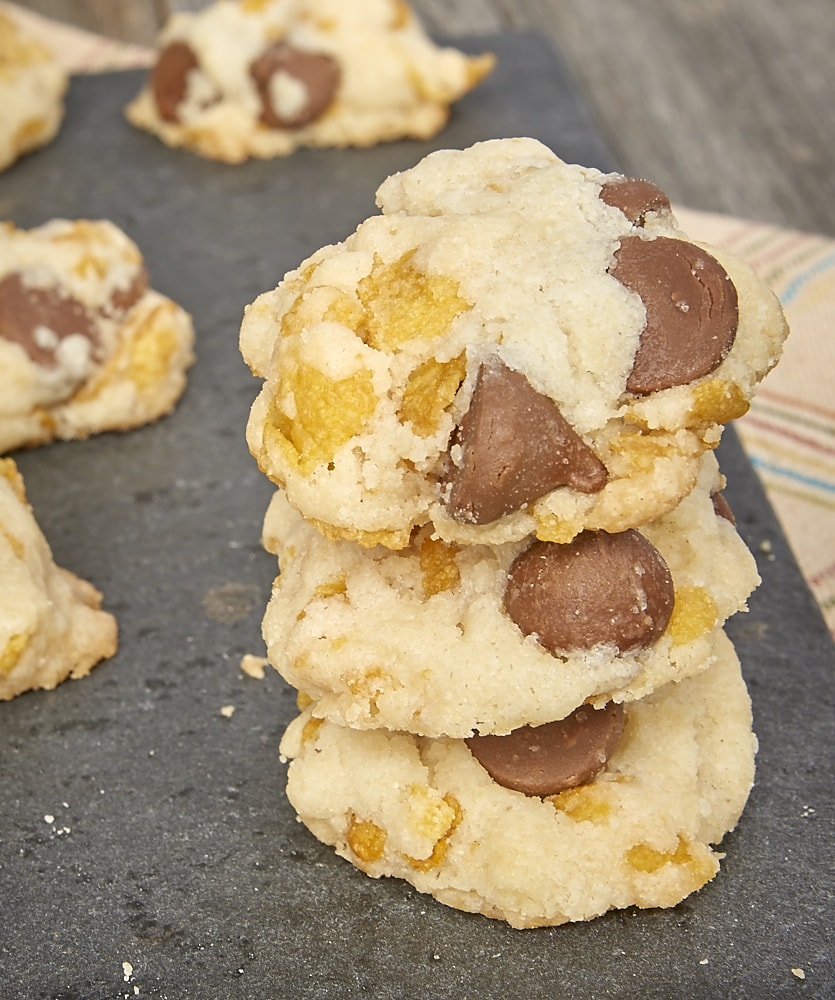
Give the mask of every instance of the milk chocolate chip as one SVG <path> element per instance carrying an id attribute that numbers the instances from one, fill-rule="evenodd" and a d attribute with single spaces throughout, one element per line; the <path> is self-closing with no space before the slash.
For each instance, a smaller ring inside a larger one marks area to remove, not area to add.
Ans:
<path id="1" fill-rule="evenodd" d="M 711 495 L 714 510 L 717 516 L 721 517 L 729 521 L 731 524 L 736 525 L 736 520 L 730 505 L 726 498 L 722 492 L 716 492 Z"/>
<path id="2" fill-rule="evenodd" d="M 473 755 L 498 784 L 533 796 L 548 796 L 588 782 L 603 768 L 619 742 L 624 726 L 624 711 L 621 705 L 611 702 L 602 709 L 596 710 L 590 706 L 581 706 L 565 719 L 536 727 L 524 726 L 505 736 L 478 735 L 465 740 Z"/>
<path id="3" fill-rule="evenodd" d="M 331 103 L 339 83 L 340 73 L 338 64 L 330 55 L 297 49 L 281 40 L 270 45 L 250 66 L 250 73 L 260 97 L 262 106 L 261 121 L 271 128 L 299 128 L 318 118 Z M 289 79 L 286 100 L 276 101 L 272 80 L 279 74 Z"/>
<path id="4" fill-rule="evenodd" d="M 146 292 L 149 282 L 148 273 L 144 265 L 139 268 L 131 281 L 126 287 L 115 289 L 110 298 L 108 312 L 124 313 L 134 306 Z"/>
<path id="5" fill-rule="evenodd" d="M 196 55 L 188 44 L 182 41 L 174 41 L 165 46 L 161 51 L 150 75 L 150 85 L 160 117 L 166 122 L 179 122 L 179 106 L 185 98 L 189 73 L 198 68 L 199 64 Z"/>
<path id="6" fill-rule="evenodd" d="M 509 615 L 525 635 L 534 634 L 543 647 L 556 654 L 581 649 L 589 649 L 599 644 L 613 644 L 622 653 L 649 647 L 659 639 L 668 624 L 674 606 L 674 587 L 668 567 L 660 554 L 639 531 L 629 530 L 615 534 L 586 531 L 567 544 L 535 541 L 515 559 L 509 570 L 504 597 L 504 605 Z"/>
<path id="7" fill-rule="evenodd" d="M 667 195 L 655 185 L 644 179 L 624 177 L 607 180 L 602 186 L 600 197 L 605 203 L 620 210 L 631 223 L 639 227 L 644 227 L 646 215 L 650 212 L 670 211 L 671 207 Z"/>
<path id="8" fill-rule="evenodd" d="M 517 510 L 560 486 L 568 485 L 584 493 L 593 493 L 602 489 L 607 480 L 607 469 L 591 449 L 570 426 L 552 400 L 536 391 L 522 374 L 506 367 L 497 358 L 483 364 L 479 370 L 470 406 L 453 438 L 451 448 L 461 447 L 461 465 L 450 462 L 443 486 L 444 503 L 451 516 L 460 521 L 484 524 Z"/>
<path id="9" fill-rule="evenodd" d="M 611 273 L 623 284 L 639 294 L 646 308 L 646 323 L 626 389 L 639 394 L 646 394 L 690 382 L 714 371 L 734 344 L 738 323 L 738 301 L 736 289 L 723 267 L 710 255 L 692 243 L 665 237 L 647 240 L 634 236 L 623 239 L 616 255 L 616 264 Z"/>
<path id="10" fill-rule="evenodd" d="M 20 274 L 13 273 L 0 280 L 0 337 L 20 345 L 35 364 L 49 368 L 58 365 L 57 351 L 61 342 L 72 335 L 78 335 L 86 339 L 94 352 L 98 345 L 97 329 L 91 315 L 79 301 L 52 288 L 27 287 Z"/>

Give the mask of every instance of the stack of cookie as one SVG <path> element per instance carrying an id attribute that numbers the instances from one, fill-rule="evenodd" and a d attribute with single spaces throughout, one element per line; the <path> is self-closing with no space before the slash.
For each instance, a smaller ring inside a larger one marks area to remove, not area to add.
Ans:
<path id="1" fill-rule="evenodd" d="M 724 622 L 744 605 L 758 578 L 754 561 L 736 531 L 713 450 L 727 421 L 744 412 L 758 383 L 778 359 L 787 329 L 778 303 L 745 266 L 693 243 L 679 230 L 665 195 L 651 184 L 564 163 L 534 139 L 508 139 L 433 154 L 378 189 L 380 211 L 343 243 L 320 250 L 247 309 L 241 332 L 242 355 L 264 385 L 251 411 L 247 441 L 262 470 L 280 486 L 265 517 L 264 542 L 279 557 L 280 571 L 263 624 L 269 659 L 299 693 L 300 714 L 283 736 L 288 798 L 309 830 L 370 876 L 397 875 L 448 904 L 527 927 L 583 920 L 620 906 L 672 906 L 716 874 L 718 841 L 737 823 L 753 782 L 755 747 L 750 702 Z"/>

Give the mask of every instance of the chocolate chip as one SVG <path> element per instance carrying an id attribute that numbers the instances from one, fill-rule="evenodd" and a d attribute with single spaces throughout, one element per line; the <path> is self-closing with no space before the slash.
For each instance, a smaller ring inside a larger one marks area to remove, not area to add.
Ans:
<path id="1" fill-rule="evenodd" d="M 731 507 L 723 493 L 717 492 L 711 495 L 714 510 L 717 516 L 721 517 L 729 521 L 731 524 L 736 525 L 736 520 Z"/>
<path id="2" fill-rule="evenodd" d="M 318 118 L 331 103 L 339 83 L 340 71 L 337 62 L 330 55 L 297 49 L 279 40 L 268 47 L 251 65 L 250 74 L 257 88 L 262 104 L 261 121 L 270 128 L 299 128 Z M 284 107 L 277 107 L 271 92 L 272 79 L 280 73 L 291 78 L 302 87 L 302 92 Z"/>
<path id="3" fill-rule="evenodd" d="M 544 647 L 555 654 L 581 649 L 590 649 L 599 644 L 613 644 L 621 653 L 649 647 L 659 639 L 668 624 L 674 606 L 674 587 L 668 567 L 660 554 L 639 531 L 628 530 L 620 533 L 584 532 L 567 544 L 535 541 L 515 559 L 508 573 L 504 601 L 507 612 L 525 635 L 533 634 Z"/>
<path id="4" fill-rule="evenodd" d="M 533 796 L 548 796 L 588 782 L 603 768 L 618 744 L 624 725 L 624 711 L 621 705 L 611 702 L 599 711 L 589 706 L 581 706 L 565 719 L 536 727 L 524 726 L 505 736 L 478 735 L 465 740 L 473 755 L 498 784 Z"/>
<path id="5" fill-rule="evenodd" d="M 593 493 L 602 489 L 608 478 L 604 465 L 564 418 L 553 401 L 535 390 L 524 376 L 493 359 L 480 367 L 469 408 L 452 439 L 451 448 L 461 447 L 461 465 L 449 461 L 443 485 L 444 503 L 451 516 L 460 521 L 484 524 L 517 510 L 558 487 L 568 485 L 583 493 Z"/>
<path id="6" fill-rule="evenodd" d="M 79 301 L 52 288 L 28 287 L 19 273 L 13 273 L 0 280 L 0 337 L 20 345 L 34 363 L 43 367 L 54 367 L 58 364 L 57 349 L 62 341 L 73 335 L 81 336 L 91 344 L 94 351 L 98 346 L 97 330 L 91 315 Z"/>
<path id="7" fill-rule="evenodd" d="M 671 207 L 668 197 L 660 188 L 648 181 L 640 178 L 620 177 L 605 181 L 600 192 L 600 198 L 607 204 L 620 210 L 632 224 L 642 227 L 649 212 L 669 211 Z"/>
<path id="8" fill-rule="evenodd" d="M 124 288 L 116 288 L 110 297 L 109 312 L 124 313 L 134 306 L 147 290 L 149 282 L 149 276 L 144 266 L 140 266 L 130 283 Z"/>
<path id="9" fill-rule="evenodd" d="M 160 116 L 164 121 L 179 122 L 179 106 L 185 98 L 189 73 L 198 68 L 199 64 L 196 55 L 189 45 L 182 41 L 174 41 L 165 46 L 160 53 L 150 75 L 150 85 Z"/>
<path id="10" fill-rule="evenodd" d="M 616 264 L 611 273 L 623 284 L 639 294 L 646 308 L 646 324 L 626 387 L 632 392 L 646 394 L 690 382 L 712 372 L 732 348 L 738 324 L 738 302 L 736 289 L 725 270 L 711 255 L 690 242 L 664 237 L 648 240 L 634 236 L 623 239 L 616 255 Z"/>

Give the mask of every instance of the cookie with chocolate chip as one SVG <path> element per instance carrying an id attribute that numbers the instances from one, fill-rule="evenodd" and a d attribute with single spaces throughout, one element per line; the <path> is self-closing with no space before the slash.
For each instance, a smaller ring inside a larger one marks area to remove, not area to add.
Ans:
<path id="1" fill-rule="evenodd" d="M 335 852 L 372 877 L 396 876 L 452 907 L 505 920 L 518 929 L 586 920 L 618 907 L 672 907 L 716 876 L 722 854 L 713 849 L 736 824 L 752 787 L 756 741 L 752 732 L 750 702 L 732 645 L 723 635 L 712 667 L 677 684 L 667 684 L 650 696 L 617 708 L 585 709 L 564 723 L 493 738 L 488 747 L 476 740 L 426 739 L 388 730 L 359 731 L 321 720 L 313 704 L 291 723 L 281 742 L 281 754 L 288 759 L 287 795 L 301 821 Z"/>
<path id="2" fill-rule="evenodd" d="M 25 154 L 50 142 L 58 132 L 64 116 L 64 97 L 68 83 L 68 75 L 58 61 L 54 52 L 16 21 L 10 14 L 0 11 L 0 123 L 0 170 L 5 169 Z"/>
<path id="3" fill-rule="evenodd" d="M 503 139 L 431 154 L 411 169 L 388 178 L 377 193 L 381 214 L 369 218 L 343 243 L 321 249 L 248 307 L 241 330 L 242 354 L 263 385 L 249 419 L 248 443 L 262 470 L 285 491 L 291 504 L 328 536 L 399 549 L 409 545 L 414 529 L 431 523 L 435 534 L 451 544 L 502 544 L 534 535 L 545 542 L 565 543 L 585 531 L 620 532 L 643 525 L 674 507 L 696 482 L 701 454 L 717 445 L 724 423 L 744 412 L 760 381 L 778 359 L 787 330 L 778 301 L 744 264 L 692 241 L 679 228 L 664 193 L 648 182 L 567 164 L 533 139 Z"/>
<path id="4" fill-rule="evenodd" d="M 284 0 L 217 0 L 199 12 L 174 15 L 161 33 L 156 61 L 142 90 L 125 111 L 130 122 L 157 135 L 164 143 L 227 162 L 283 156 L 302 146 L 327 147 L 367 146 L 404 137 L 427 139 L 445 126 L 451 104 L 476 85 L 492 70 L 493 56 L 470 57 L 454 49 L 438 47 L 428 38 L 405 0 L 304 0 L 291 4 Z"/>
<path id="5" fill-rule="evenodd" d="M 272 500 L 264 525 L 264 545 L 278 555 L 280 572 L 262 625 L 271 663 L 288 682 L 316 701 L 316 714 L 357 729 L 386 728 L 430 736 L 484 736 L 561 720 L 583 704 L 634 701 L 665 685 L 705 669 L 714 661 L 722 623 L 743 607 L 759 580 L 754 559 L 730 521 L 716 512 L 713 497 L 724 484 L 712 452 L 703 457 L 698 485 L 674 510 L 646 526 L 617 533 L 585 531 L 568 543 L 544 542 L 530 538 L 498 546 L 453 544 L 433 537 L 431 525 L 416 532 L 406 550 L 365 549 L 354 543 L 329 541 L 298 515 L 281 491 Z"/>
<path id="6" fill-rule="evenodd" d="M 83 677 L 100 661 L 113 655 L 117 646 L 117 625 L 112 615 L 101 609 L 102 595 L 89 583 L 55 564 L 50 548 L 26 499 L 23 479 L 12 459 L 0 457 L 0 702 L 32 689 L 51 689 L 66 679 Z"/>
<path id="7" fill-rule="evenodd" d="M 171 410 L 184 390 L 187 370 L 193 359 L 193 329 L 190 317 L 178 304 L 152 289 L 141 253 L 133 241 L 109 221 L 55 220 L 26 231 L 10 224 L 0 225 L 0 453 L 57 439 L 83 438 L 104 430 L 126 430 L 157 419 Z"/>

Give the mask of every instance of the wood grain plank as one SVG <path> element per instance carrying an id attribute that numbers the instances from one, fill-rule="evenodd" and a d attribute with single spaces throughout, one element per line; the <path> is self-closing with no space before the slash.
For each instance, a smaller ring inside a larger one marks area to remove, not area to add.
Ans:
<path id="1" fill-rule="evenodd" d="M 167 17 L 169 8 L 167 0 L 13 0 L 19 5 L 42 15 L 120 40 L 136 44 L 152 44 L 161 23 Z"/>
<path id="2" fill-rule="evenodd" d="M 835 59 L 835 10 L 831 0 L 727 0 L 556 0 L 489 0 L 490 16 L 486 31 L 536 27 L 561 50 L 611 149 L 625 171 L 651 177 L 680 202 L 699 208 L 835 234 Z M 481 17 L 469 18 L 469 0 L 413 0 L 431 33 L 453 23 L 456 32 L 481 30 Z"/>

